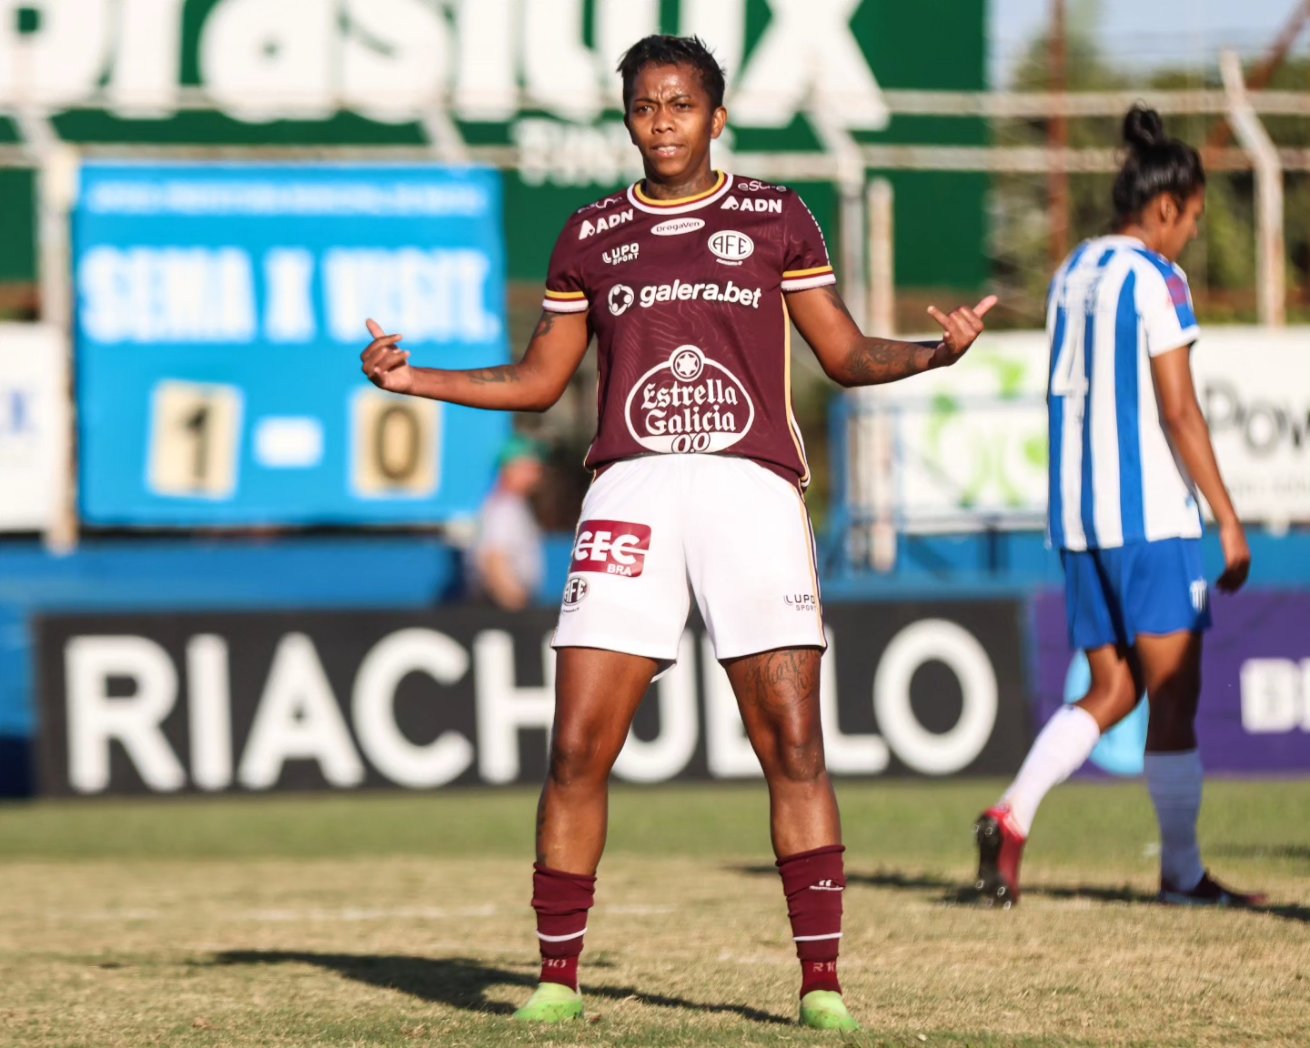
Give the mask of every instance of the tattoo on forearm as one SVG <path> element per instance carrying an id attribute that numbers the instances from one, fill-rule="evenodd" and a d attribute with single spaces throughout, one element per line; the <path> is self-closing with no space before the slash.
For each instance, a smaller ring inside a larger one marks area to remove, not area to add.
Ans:
<path id="1" fill-rule="evenodd" d="M 479 384 L 494 384 L 519 382 L 516 365 L 504 365 L 502 366 L 470 370 L 467 374 L 470 381 Z"/>
<path id="2" fill-rule="evenodd" d="M 466 373 L 470 381 L 476 384 L 499 384 L 516 383 L 521 380 L 517 364 L 470 370 Z M 529 349 L 536 340 L 549 334 L 555 323 L 556 315 L 543 310 L 529 342 Z"/>
<path id="3" fill-rule="evenodd" d="M 852 385 L 872 385 L 896 380 L 923 370 L 910 346 L 903 341 L 868 336 L 864 336 L 847 358 L 846 378 Z M 845 303 L 838 291 L 832 285 L 819 289 L 828 299 L 830 304 L 855 324 Z"/>
<path id="4" fill-rule="evenodd" d="M 896 341 L 870 337 L 866 337 L 863 342 L 852 351 L 847 361 L 849 378 L 860 384 L 875 384 L 894 380 L 911 374 L 918 370 L 913 365 L 913 358 L 905 343 Z"/>

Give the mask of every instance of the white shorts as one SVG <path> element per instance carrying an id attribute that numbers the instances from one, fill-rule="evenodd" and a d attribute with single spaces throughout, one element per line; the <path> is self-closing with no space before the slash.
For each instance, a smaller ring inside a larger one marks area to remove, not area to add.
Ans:
<path id="1" fill-rule="evenodd" d="M 746 458 L 717 455 L 651 455 L 614 464 L 592 484 L 584 501 L 553 646 L 600 648 L 645 656 L 670 664 L 676 660 L 693 593 L 719 661 L 778 648 L 825 646 L 813 534 L 805 504 L 796 486 Z"/>

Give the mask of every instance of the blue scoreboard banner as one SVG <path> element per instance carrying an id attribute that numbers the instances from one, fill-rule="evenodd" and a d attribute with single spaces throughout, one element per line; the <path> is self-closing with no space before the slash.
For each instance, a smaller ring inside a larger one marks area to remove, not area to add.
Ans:
<path id="1" fill-rule="evenodd" d="M 444 520 L 474 512 L 491 479 L 495 456 L 510 427 L 507 415 L 387 394 L 369 384 L 358 367 L 369 317 L 404 337 L 414 365 L 465 368 L 501 364 L 509 360 L 504 318 L 505 270 L 499 177 L 493 170 L 409 166 L 94 163 L 83 166 L 74 235 L 81 516 L 100 525 L 384 524 Z"/>

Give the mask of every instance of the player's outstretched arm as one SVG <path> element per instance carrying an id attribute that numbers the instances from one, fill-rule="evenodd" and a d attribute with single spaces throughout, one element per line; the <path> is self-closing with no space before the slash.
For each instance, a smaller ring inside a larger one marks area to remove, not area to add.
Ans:
<path id="1" fill-rule="evenodd" d="M 973 308 L 961 307 L 946 315 L 932 305 L 927 312 L 943 329 L 942 340 L 933 344 L 864 336 L 851 317 L 839 293 L 831 286 L 790 293 L 786 299 L 789 312 L 799 331 L 812 348 L 828 376 L 844 387 L 880 384 L 894 381 L 937 367 L 949 366 L 959 359 L 984 329 L 982 318 L 997 302 L 996 296 L 987 296 Z"/>
<path id="2" fill-rule="evenodd" d="M 1190 346 L 1182 346 L 1151 358 L 1151 372 L 1159 403 L 1161 421 L 1176 452 L 1209 505 L 1217 523 L 1225 560 L 1225 569 L 1217 582 L 1218 589 L 1227 592 L 1237 591 L 1245 582 L 1250 570 L 1251 554 L 1243 529 L 1221 475 L 1211 441 L 1208 427 L 1196 395 L 1190 367 Z"/>
<path id="3" fill-rule="evenodd" d="M 589 340 L 585 313 L 559 314 L 543 311 L 522 360 L 515 364 L 467 370 L 451 370 L 410 366 L 409 352 L 398 347 L 403 334 L 387 334 L 372 318 L 365 323 L 373 339 L 361 355 L 363 372 L 373 384 L 384 390 L 485 409 L 520 411 L 545 411 L 559 399 L 585 354 Z"/>

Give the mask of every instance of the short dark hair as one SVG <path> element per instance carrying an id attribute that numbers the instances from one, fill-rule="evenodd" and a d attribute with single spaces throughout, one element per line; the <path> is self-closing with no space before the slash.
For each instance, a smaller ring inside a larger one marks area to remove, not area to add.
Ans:
<path id="1" fill-rule="evenodd" d="M 631 103 L 636 77 L 645 66 L 686 64 L 696 70 L 714 108 L 722 107 L 725 89 L 725 72 L 707 46 L 698 36 L 682 37 L 670 35 L 650 35 L 638 41 L 625 52 L 618 63 L 617 70 L 621 75 L 623 84 L 623 103 L 625 114 Z"/>
<path id="2" fill-rule="evenodd" d="M 1165 134 L 1162 120 L 1158 112 L 1138 103 L 1125 114 L 1122 130 L 1127 154 L 1114 182 L 1112 193 L 1117 223 L 1122 226 L 1137 218 L 1148 203 L 1162 193 L 1168 193 L 1181 205 L 1206 184 L 1206 177 L 1200 155 L 1194 147 Z"/>

